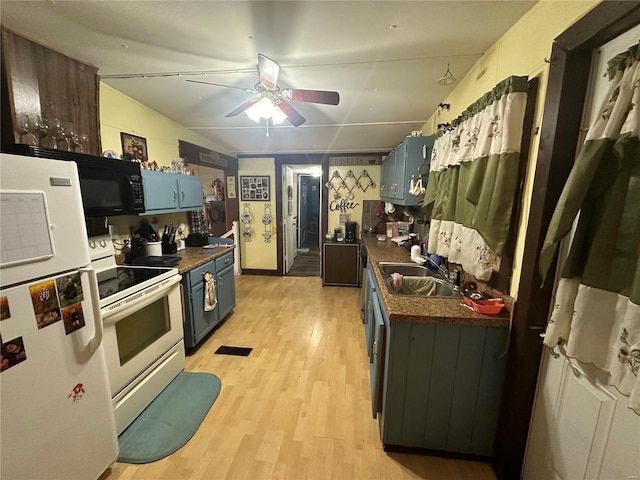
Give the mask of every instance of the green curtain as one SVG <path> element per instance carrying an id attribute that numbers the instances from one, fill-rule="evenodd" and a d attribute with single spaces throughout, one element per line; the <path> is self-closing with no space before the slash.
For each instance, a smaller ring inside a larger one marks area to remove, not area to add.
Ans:
<path id="1" fill-rule="evenodd" d="M 423 205 L 433 204 L 429 241 L 429 251 L 448 258 L 452 262 L 461 264 L 464 270 L 485 281 L 499 266 L 499 258 L 507 240 L 517 185 L 524 117 L 528 87 L 528 77 L 513 76 L 504 80 L 465 110 L 452 124 L 452 130 L 441 135 L 436 139 L 431 160 L 430 174 Z"/>
<path id="2" fill-rule="evenodd" d="M 608 64 L 609 86 L 605 102 L 589 129 L 585 142 L 577 157 L 553 214 L 540 256 L 540 272 L 544 280 L 553 261 L 559 242 L 575 227 L 568 255 L 561 267 L 551 314 L 544 337 L 545 345 L 552 348 L 559 344 L 566 344 L 566 356 L 594 365 L 609 374 L 608 382 L 629 397 L 629 407 L 640 415 L 640 147 L 639 143 L 640 125 L 640 66 L 638 45 L 612 59 Z"/>
<path id="3" fill-rule="evenodd" d="M 608 73 L 612 83 L 607 102 L 603 107 L 599 117 L 592 127 L 570 173 L 551 220 L 540 255 L 540 274 L 545 278 L 555 256 L 559 241 L 569 233 L 578 214 L 579 218 L 569 255 L 561 273 L 563 278 L 581 278 L 583 284 L 627 296 L 635 303 L 640 304 L 640 268 L 638 255 L 640 244 L 640 151 L 638 135 L 638 61 L 640 53 L 637 45 L 610 61 Z"/>

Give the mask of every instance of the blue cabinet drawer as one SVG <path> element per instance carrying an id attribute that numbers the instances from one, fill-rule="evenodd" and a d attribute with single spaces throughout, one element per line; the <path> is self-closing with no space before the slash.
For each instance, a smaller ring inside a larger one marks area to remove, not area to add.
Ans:
<path id="1" fill-rule="evenodd" d="M 215 264 L 215 260 L 207 263 L 192 270 L 188 273 L 191 288 L 203 282 L 203 275 L 207 270 L 213 275 L 215 275 L 216 269 Z"/>
<path id="2" fill-rule="evenodd" d="M 233 265 L 233 252 L 228 252 L 230 253 L 227 253 L 222 256 L 215 259 L 215 264 L 216 272 L 220 272 L 224 269 L 231 265 Z"/>

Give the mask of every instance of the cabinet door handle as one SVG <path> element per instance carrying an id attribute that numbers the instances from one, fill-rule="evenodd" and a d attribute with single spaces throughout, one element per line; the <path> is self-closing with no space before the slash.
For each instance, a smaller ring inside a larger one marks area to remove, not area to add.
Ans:
<path id="1" fill-rule="evenodd" d="M 373 353 L 373 354 L 377 356 L 377 341 L 374 341 L 373 344 L 373 349 L 372 347 Z"/>
<path id="2" fill-rule="evenodd" d="M 177 202 L 178 196 L 178 194 L 176 190 L 173 190 L 174 203 L 176 200 Z"/>
<path id="3" fill-rule="evenodd" d="M 181 192 L 181 196 L 183 201 L 185 200 L 185 193 L 183 189 Z"/>

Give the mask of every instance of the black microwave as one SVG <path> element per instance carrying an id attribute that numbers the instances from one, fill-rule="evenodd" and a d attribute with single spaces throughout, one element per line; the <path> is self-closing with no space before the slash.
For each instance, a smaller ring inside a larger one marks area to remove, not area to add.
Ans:
<path id="1" fill-rule="evenodd" d="M 135 162 L 113 159 L 80 153 L 28 145 L 15 144 L 2 146 L 2 150 L 7 153 L 43 158 L 76 162 L 78 170 L 85 217 L 101 217 L 119 215 L 136 215 L 145 212 L 145 205 L 140 164 Z"/>

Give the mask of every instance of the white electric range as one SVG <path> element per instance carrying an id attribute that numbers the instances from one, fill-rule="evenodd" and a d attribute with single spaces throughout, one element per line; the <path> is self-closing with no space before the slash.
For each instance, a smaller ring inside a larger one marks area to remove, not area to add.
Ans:
<path id="1" fill-rule="evenodd" d="M 98 280 L 99 302 L 104 330 L 104 348 L 118 435 L 122 432 L 184 368 L 185 362 L 180 284 L 181 277 L 177 268 L 116 265 L 113 242 L 109 236 L 90 237 L 91 266 L 96 270 Z"/>

